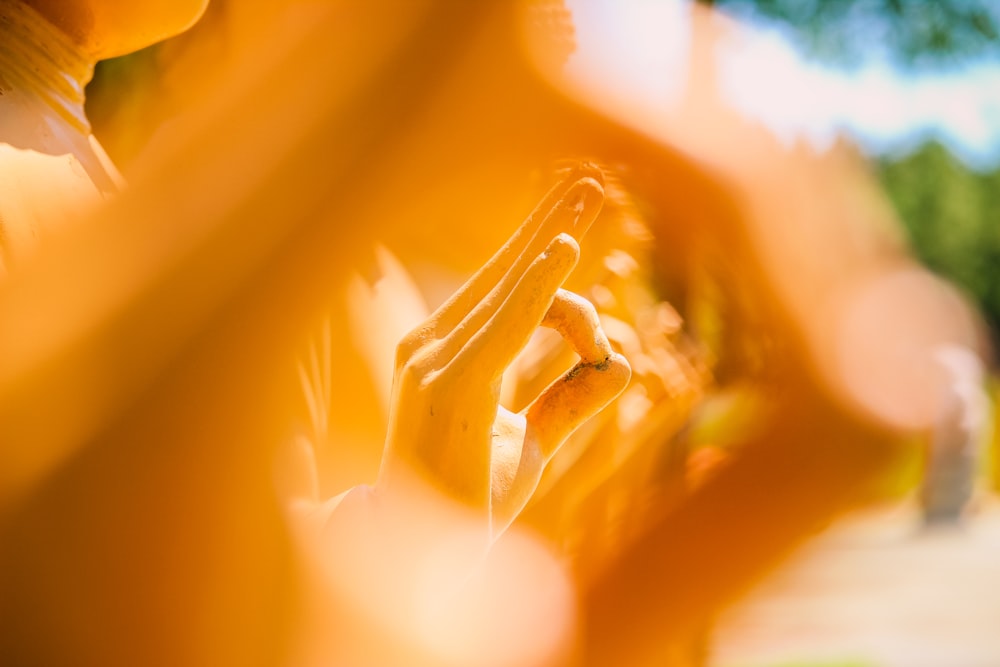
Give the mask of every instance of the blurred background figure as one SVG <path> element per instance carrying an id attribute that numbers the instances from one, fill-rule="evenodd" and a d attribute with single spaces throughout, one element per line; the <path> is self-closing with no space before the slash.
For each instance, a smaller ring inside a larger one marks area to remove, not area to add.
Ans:
<path id="1" fill-rule="evenodd" d="M 935 358 L 947 372 L 951 380 L 929 439 L 926 468 L 920 491 L 920 499 L 925 523 L 929 526 L 959 523 L 980 484 L 982 461 L 992 434 L 993 419 L 990 400 L 984 388 L 984 365 L 981 359 L 968 348 L 944 345 L 935 350 Z"/>

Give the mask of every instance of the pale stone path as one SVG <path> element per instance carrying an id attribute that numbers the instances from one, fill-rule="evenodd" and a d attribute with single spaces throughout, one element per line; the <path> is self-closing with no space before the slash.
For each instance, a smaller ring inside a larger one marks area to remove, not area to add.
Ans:
<path id="1" fill-rule="evenodd" d="M 712 667 L 832 666 L 885 667 L 1000 667 L 1000 503 L 986 505 L 961 528 L 922 531 L 913 508 L 874 511 L 842 520 L 809 544 L 721 620 L 713 645 Z"/>

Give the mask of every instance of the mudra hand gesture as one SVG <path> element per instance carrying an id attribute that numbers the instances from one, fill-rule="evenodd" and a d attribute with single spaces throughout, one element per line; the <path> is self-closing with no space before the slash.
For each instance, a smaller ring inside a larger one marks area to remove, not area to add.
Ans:
<path id="1" fill-rule="evenodd" d="M 613 352 L 590 302 L 560 288 L 579 260 L 579 241 L 600 211 L 604 196 L 601 173 L 595 168 L 581 164 L 553 187 L 513 236 L 463 287 L 399 343 L 396 355 L 389 430 L 376 492 L 391 497 L 405 475 L 416 473 L 450 497 L 483 513 L 492 540 L 514 520 L 534 492 L 544 467 L 561 444 L 579 426 L 620 394 L 630 380 L 630 368 L 624 357 Z M 540 325 L 557 330 L 580 356 L 579 362 L 519 413 L 510 412 L 499 404 L 501 376 Z"/>

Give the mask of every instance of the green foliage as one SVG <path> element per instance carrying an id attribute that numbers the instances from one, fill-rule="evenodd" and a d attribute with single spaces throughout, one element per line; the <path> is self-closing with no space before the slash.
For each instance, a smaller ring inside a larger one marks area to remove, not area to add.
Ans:
<path id="1" fill-rule="evenodd" d="M 990 173 L 977 173 L 966 168 L 940 144 L 931 141 L 904 159 L 881 162 L 879 172 L 883 184 L 910 234 L 915 252 L 929 268 L 952 281 L 967 292 L 980 307 L 994 333 L 1000 331 L 1000 169 Z"/>
<path id="2" fill-rule="evenodd" d="M 708 0 L 701 1 L 745 20 L 778 26 L 809 55 L 827 63 L 855 65 L 878 58 L 912 69 L 960 65 L 974 59 L 1000 59 L 1000 2 L 993 0 Z M 903 159 L 883 160 L 878 167 L 882 182 L 909 231 L 916 254 L 932 269 L 964 289 L 979 304 L 999 343 L 1000 319 L 1000 170 L 983 174 L 968 170 L 943 147 L 931 141 Z"/>
<path id="3" fill-rule="evenodd" d="M 905 66 L 950 65 L 981 57 L 1000 57 L 1000 3 L 989 0 L 701 0 L 741 18 L 757 22 L 763 21 L 783 27 L 805 52 L 823 61 L 853 65 L 875 56 L 884 56 L 896 64 Z"/>

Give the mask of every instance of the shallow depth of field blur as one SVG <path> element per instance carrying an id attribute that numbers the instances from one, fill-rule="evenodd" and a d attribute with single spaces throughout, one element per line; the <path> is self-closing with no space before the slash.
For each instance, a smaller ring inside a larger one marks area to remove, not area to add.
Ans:
<path id="1" fill-rule="evenodd" d="M 831 5 L 812 1 L 721 0 L 704 2 L 749 28 L 752 36 L 724 57 L 732 77 L 721 82 L 735 107 L 792 145 L 798 141 L 824 149 L 836 142 L 848 142 L 862 152 L 905 227 L 914 253 L 933 271 L 955 283 L 975 302 L 995 334 L 1000 326 L 1000 234 L 997 230 L 1000 202 L 1000 39 L 996 6 L 986 1 L 921 3 L 868 0 Z M 228 0 L 216 0 L 192 32 L 131 55 L 100 63 L 89 89 L 87 109 L 96 133 L 114 160 L 125 172 L 159 127 L 198 97 L 181 78 L 187 67 L 212 67 L 212 59 L 226 56 L 226 39 L 217 33 L 239 31 L 239 15 L 227 22 Z M 665 94 L 682 81 L 689 42 L 686 2 L 647 0 L 617 4 L 574 1 L 576 38 L 599 41 L 601 31 L 619 33 L 630 30 L 650 36 L 657 49 L 643 57 L 662 68 L 661 90 Z M 600 67 L 601 63 L 576 61 L 569 68 Z M 616 53 L 597 50 L 598 58 L 615 60 Z"/>
<path id="2" fill-rule="evenodd" d="M 805 1 L 721 0 L 707 3 L 746 28 L 745 42 L 720 55 L 731 75 L 721 82 L 735 108 L 779 137 L 786 146 L 807 145 L 820 152 L 844 144 L 864 155 L 869 170 L 898 214 L 913 252 L 929 269 L 953 282 L 983 314 L 996 346 L 1000 329 L 1000 12 L 990 1 L 894 2 L 887 0 L 832 3 Z M 871 491 L 861 507 L 827 528 L 721 618 L 709 641 L 708 664 L 717 667 L 986 667 L 1000 662 L 1000 504 L 995 495 L 1000 486 L 997 428 L 985 432 L 976 466 L 976 491 L 962 525 L 930 534 L 921 529 L 917 498 L 925 466 L 924 444 L 913 447 Z M 88 110 L 98 136 L 125 173 L 159 128 L 199 97 L 183 79 L 200 61 L 223 57 L 226 43 L 218 34 L 239 28 L 233 0 L 213 0 L 207 14 L 191 33 L 126 57 L 101 63 L 88 92 Z M 601 41 L 601 32 L 641 32 L 640 48 L 653 44 L 654 51 L 637 55 L 660 66 L 655 83 L 665 95 L 681 84 L 691 39 L 687 4 L 670 0 L 615 2 L 570 1 L 578 40 Z M 747 418 L 730 405 L 739 400 L 738 391 L 721 385 L 704 397 L 690 427 L 696 447 L 722 441 Z M 597 69 L 622 56 L 611 47 L 584 62 L 570 57 L 570 70 Z M 986 382 L 995 401 L 998 382 L 994 365 Z"/>
<path id="3" fill-rule="evenodd" d="M 710 0 L 694 5 L 678 0 L 566 0 L 575 25 L 574 49 L 561 64 L 563 93 L 656 142 L 669 143 L 726 187 L 748 173 L 769 171 L 751 159 L 762 154 L 824 167 L 801 172 L 817 208 L 848 200 L 861 239 L 882 224 L 872 246 L 896 244 L 952 288 L 984 371 L 969 481 L 972 491 L 958 516 L 937 523 L 924 518 L 935 419 L 881 400 L 905 380 L 878 378 L 858 394 L 883 421 L 899 428 L 891 464 L 831 510 L 787 554 L 759 556 L 748 544 L 748 586 L 736 590 L 687 636 L 677 654 L 660 654 L 661 664 L 714 667 L 994 667 L 1000 664 L 1000 387 L 995 350 L 1000 349 L 1000 5 L 989 0 L 863 0 L 832 3 L 810 0 Z M 669 347 L 642 350 L 649 364 L 673 354 L 662 395 L 625 393 L 615 415 L 621 425 L 634 403 L 643 423 L 615 432 L 628 459 L 598 481 L 565 471 L 590 459 L 567 460 L 522 517 L 522 525 L 565 560 L 580 560 L 581 581 L 601 580 L 629 545 L 641 543 L 659 503 L 678 507 L 732 458 L 739 458 L 742 437 L 774 419 L 784 375 L 769 368 L 799 342 L 776 341 L 768 320 L 774 296 L 756 302 L 752 285 L 727 262 L 731 248 L 750 241 L 697 237 L 698 211 L 683 186 L 664 185 L 660 199 L 629 191 L 629 176 L 649 165 L 610 164 L 605 233 L 596 224 L 587 241 L 622 250 L 613 257 L 640 257 L 630 288 L 670 333 Z M 281 2 L 260 12 L 237 0 L 212 0 L 206 15 L 189 32 L 139 52 L 99 64 L 88 90 L 87 108 L 96 136 L 129 180 L 213 96 L 213 78 L 266 35 L 262 22 L 284 31 L 284 13 L 307 15 L 312 2 Z M 372 210 L 410 214 L 427 227 L 414 230 L 404 216 L 371 233 L 412 275 L 427 306 L 435 307 L 512 231 L 458 223 L 452 211 L 438 222 L 436 206 L 461 188 L 462 166 L 458 178 L 415 201 L 390 191 L 373 198 Z M 344 404 L 345 426 L 318 451 L 320 483 L 328 496 L 369 480 L 381 444 L 368 442 L 380 422 Z M 809 310 L 809 278 L 797 283 L 794 255 L 764 244 L 762 265 L 786 282 L 794 318 Z M 522 213 L 555 172 L 542 164 L 538 173 L 526 173 L 510 203 L 496 192 L 498 204 Z M 732 205 L 779 216 L 786 210 L 811 210 L 810 202 L 783 202 L 779 183 L 764 204 L 735 196 Z M 804 257 L 846 284 L 860 277 L 832 251 Z M 451 102 L 444 94 L 412 123 L 433 125 Z M 383 260 L 371 248 L 351 257 L 361 272 Z M 817 408 L 816 428 L 837 435 L 839 422 Z M 395 151 L 432 150 L 433 142 L 404 138 Z M 379 396 L 384 378 L 367 378 L 358 396 Z M 599 443 L 612 430 L 603 423 L 577 438 Z M 335 369 L 349 379 L 367 360 L 346 360 Z M 778 241 L 793 245 L 800 230 L 792 219 Z M 704 77 L 694 53 L 715 63 L 714 77 Z M 467 179 L 492 176 L 491 166 L 472 165 Z M 634 216 L 654 230 L 629 235 Z M 617 283 L 586 293 L 592 300 L 621 287 Z M 796 352 L 822 370 L 835 362 Z M 656 400 L 673 401 L 674 411 L 646 408 Z M 789 267 L 768 265 L 766 258 L 790 256 Z M 864 356 L 850 370 L 863 376 L 870 367 Z M 394 105 L 403 93 L 383 93 Z M 795 476 L 797 461 L 781 469 Z M 275 165 L 287 156 L 268 154 Z M 661 201 L 680 202 L 664 211 Z"/>

